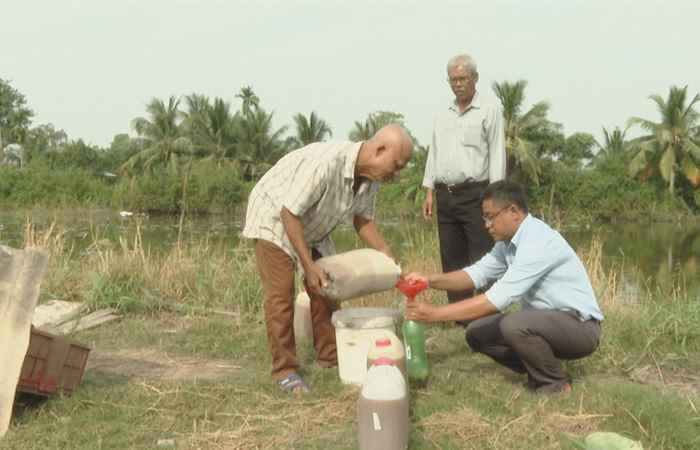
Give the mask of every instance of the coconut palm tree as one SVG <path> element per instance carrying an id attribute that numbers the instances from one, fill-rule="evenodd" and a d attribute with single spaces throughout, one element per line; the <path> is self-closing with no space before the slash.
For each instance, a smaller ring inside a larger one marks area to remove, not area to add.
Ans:
<path id="1" fill-rule="evenodd" d="M 623 153 L 626 149 L 626 143 L 625 138 L 628 128 L 621 130 L 618 126 L 611 133 L 603 126 L 604 141 L 604 145 L 598 144 L 600 148 L 600 151 L 606 154 L 618 154 Z"/>
<path id="2" fill-rule="evenodd" d="M 189 137 L 192 143 L 194 148 L 197 153 L 204 153 L 199 142 L 201 134 L 205 134 L 208 123 L 207 117 L 208 111 L 211 107 L 209 97 L 194 93 L 185 97 L 185 111 L 180 113 L 182 120 L 179 126 L 181 133 Z"/>
<path id="3" fill-rule="evenodd" d="M 527 178 L 532 180 L 535 184 L 539 184 L 540 165 L 536 155 L 535 144 L 526 138 L 528 135 L 537 134 L 538 131 L 556 126 L 546 118 L 549 111 L 549 104 L 544 101 L 536 103 L 526 112 L 521 113 L 525 97 L 526 80 L 519 80 L 515 82 L 494 82 L 491 87 L 502 104 L 505 123 L 506 150 L 508 157 L 508 173 L 520 172 Z"/>
<path id="4" fill-rule="evenodd" d="M 211 106 L 210 100 L 207 96 L 199 94 L 194 93 L 190 95 L 185 97 L 186 111 L 183 115 L 185 119 L 182 125 L 186 123 L 188 118 L 195 118 L 195 119 L 199 116 L 204 115 Z"/>
<path id="5" fill-rule="evenodd" d="M 614 158 L 620 158 L 624 157 L 628 150 L 629 146 L 627 141 L 625 140 L 628 128 L 622 130 L 617 126 L 613 131 L 609 131 L 604 127 L 602 128 L 604 140 L 602 144 L 597 141 L 595 143 L 599 149 L 594 158 L 594 164 L 599 165 Z"/>
<path id="6" fill-rule="evenodd" d="M 251 86 L 244 86 L 235 97 L 242 99 L 242 111 L 244 115 L 248 115 L 252 113 L 259 105 L 260 99 L 254 92 Z"/>
<path id="7" fill-rule="evenodd" d="M 236 147 L 239 141 L 237 133 L 237 114 L 232 114 L 229 103 L 220 98 L 215 98 L 212 105 L 208 98 L 194 94 L 186 98 L 188 111 L 181 126 L 185 129 L 192 142 L 197 154 L 202 155 L 209 160 L 216 160 L 218 165 L 226 161 L 232 161 L 236 154 Z"/>
<path id="8" fill-rule="evenodd" d="M 429 151 L 429 146 L 423 146 L 416 143 L 412 157 L 406 168 L 401 173 L 397 182 L 402 185 L 403 196 L 415 205 L 419 204 L 422 200 L 423 185 L 422 186 L 427 158 Z"/>
<path id="9" fill-rule="evenodd" d="M 323 141 L 327 137 L 333 136 L 329 125 L 312 111 L 309 116 L 309 118 L 300 113 L 296 114 L 293 118 L 295 123 L 296 133 L 294 140 L 294 146 L 299 147 L 307 145 L 311 143 Z"/>
<path id="10" fill-rule="evenodd" d="M 349 134 L 349 139 L 355 142 L 367 140 L 371 138 L 376 132 L 385 126 L 394 123 L 399 124 L 405 127 L 403 114 L 390 111 L 376 111 L 368 115 L 364 122 L 355 121 L 352 129 Z"/>
<path id="11" fill-rule="evenodd" d="M 651 134 L 633 140 L 632 149 L 634 156 L 630 163 L 629 170 L 633 176 L 643 173 L 649 174 L 658 171 L 663 179 L 668 184 L 669 192 L 674 196 L 676 183 L 676 178 L 679 173 L 687 178 L 693 187 L 699 187 L 700 180 L 700 114 L 694 110 L 694 105 L 700 101 L 700 94 L 696 94 L 691 101 L 687 103 L 687 86 L 680 88 L 672 85 L 666 100 L 657 94 L 649 97 L 657 106 L 661 119 L 658 123 L 638 117 L 629 118 L 628 126 L 639 126 Z"/>
<path id="12" fill-rule="evenodd" d="M 274 131 L 272 124 L 273 115 L 256 106 L 238 118 L 236 126 L 237 134 L 239 140 L 236 147 L 238 158 L 243 168 L 243 174 L 246 179 L 251 180 L 257 179 L 289 150 L 289 141 L 282 138 L 287 129 L 286 125 Z"/>
<path id="13" fill-rule="evenodd" d="M 376 126 L 373 122 L 371 114 L 364 122 L 355 121 L 352 129 L 349 134 L 349 139 L 355 142 L 364 141 L 370 139 L 374 134 L 376 130 Z"/>
<path id="14" fill-rule="evenodd" d="M 179 164 L 179 160 L 184 156 L 192 154 L 192 144 L 190 139 L 182 135 L 179 125 L 181 113 L 179 109 L 179 99 L 171 96 L 166 105 L 162 100 L 154 98 L 147 106 L 148 118 L 140 117 L 133 120 L 132 125 L 143 144 L 142 150 L 135 154 L 122 165 L 122 171 L 129 171 L 139 167 L 147 170 L 160 165 L 168 165 L 174 170 Z"/>

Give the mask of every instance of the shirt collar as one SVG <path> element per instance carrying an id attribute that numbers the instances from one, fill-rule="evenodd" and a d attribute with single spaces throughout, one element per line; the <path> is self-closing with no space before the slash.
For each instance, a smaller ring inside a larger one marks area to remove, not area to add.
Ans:
<path id="1" fill-rule="evenodd" d="M 355 175 L 354 173 L 358 158 L 359 152 L 364 142 L 358 142 L 351 146 L 345 153 L 345 161 L 343 169 L 343 174 L 344 178 L 354 179 Z"/>
<path id="2" fill-rule="evenodd" d="M 510 243 L 511 244 L 517 248 L 519 245 L 520 241 L 522 238 L 522 231 L 532 220 L 532 216 L 528 213 L 524 220 L 521 223 L 513 237 L 511 238 Z"/>
<path id="3" fill-rule="evenodd" d="M 482 104 L 480 100 L 480 96 L 478 91 L 475 91 L 475 93 L 470 104 L 464 112 L 465 113 L 471 109 L 474 108 L 478 109 L 481 108 Z M 464 114 L 459 112 L 459 108 L 457 104 L 455 99 L 451 104 L 449 108 L 450 110 L 455 112 L 459 114 Z"/>

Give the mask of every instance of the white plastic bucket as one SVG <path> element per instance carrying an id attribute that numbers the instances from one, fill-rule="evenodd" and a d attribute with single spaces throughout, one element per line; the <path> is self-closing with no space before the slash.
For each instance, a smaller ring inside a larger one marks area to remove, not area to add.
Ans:
<path id="1" fill-rule="evenodd" d="M 398 310 L 386 308 L 346 308 L 334 312 L 332 316 L 332 322 L 335 328 L 339 374 L 342 383 L 360 385 L 364 382 L 367 370 L 367 356 L 369 348 L 375 340 L 386 336 L 386 330 L 396 334 L 395 322 L 398 315 Z"/>

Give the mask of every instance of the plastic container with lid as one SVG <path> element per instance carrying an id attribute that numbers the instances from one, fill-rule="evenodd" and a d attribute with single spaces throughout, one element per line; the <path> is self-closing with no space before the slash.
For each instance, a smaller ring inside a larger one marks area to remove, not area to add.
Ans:
<path id="1" fill-rule="evenodd" d="M 309 344 L 313 342 L 313 332 L 310 309 L 310 298 L 306 291 L 300 291 L 295 299 L 294 310 L 294 320 L 293 325 L 296 344 L 299 345 Z"/>
<path id="2" fill-rule="evenodd" d="M 360 450 L 404 450 L 408 447 L 409 425 L 409 405 L 406 382 L 398 368 L 388 363 L 386 359 L 382 358 L 377 365 L 373 365 L 368 372 L 358 400 L 358 441 Z"/>
<path id="3" fill-rule="evenodd" d="M 343 383 L 360 385 L 364 382 L 367 369 L 367 357 L 369 349 L 376 339 L 386 337 L 386 331 L 395 335 L 396 329 L 395 321 L 398 316 L 398 310 L 386 308 L 378 308 L 362 307 L 360 308 L 345 308 L 334 312 L 332 316 L 332 322 L 335 328 L 339 375 Z"/>

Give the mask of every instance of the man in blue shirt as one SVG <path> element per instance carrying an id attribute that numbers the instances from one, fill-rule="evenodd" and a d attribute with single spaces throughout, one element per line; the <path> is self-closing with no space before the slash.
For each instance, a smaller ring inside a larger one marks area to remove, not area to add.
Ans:
<path id="1" fill-rule="evenodd" d="M 409 274 L 406 278 L 410 280 L 424 280 L 431 288 L 443 290 L 479 289 L 495 281 L 485 293 L 446 306 L 437 306 L 413 301 L 407 304 L 406 319 L 430 322 L 464 320 L 471 321 L 466 330 L 466 341 L 473 350 L 487 355 L 499 363 L 519 373 L 528 373 L 528 387 L 538 392 L 558 392 L 571 390 L 570 380 L 561 367 L 559 359 L 577 359 L 590 355 L 598 347 L 603 317 L 584 266 L 572 248 L 558 232 L 529 214 L 525 195 L 521 186 L 511 181 L 499 181 L 488 185 L 482 197 L 483 220 L 489 233 L 496 242 L 492 250 L 474 264 L 461 270 L 427 276 L 415 273 Z M 509 306 L 518 302 L 521 306 L 520 311 L 503 313 Z"/>

